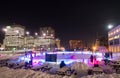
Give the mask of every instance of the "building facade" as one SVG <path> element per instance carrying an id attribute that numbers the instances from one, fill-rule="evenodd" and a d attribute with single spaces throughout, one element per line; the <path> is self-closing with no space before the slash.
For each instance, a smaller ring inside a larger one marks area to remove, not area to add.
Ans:
<path id="1" fill-rule="evenodd" d="M 43 30 L 44 28 L 44 33 L 43 33 L 44 35 L 38 35 L 32 36 L 27 34 L 26 36 L 25 31 L 25 27 L 24 27 L 20 25 L 10 25 L 12 26 L 7 26 L 7 27 L 3 29 L 5 33 L 5 37 L 3 41 L 3 44 L 7 50 L 10 50 L 14 48 L 17 49 L 21 49 L 25 48 L 30 49 L 32 48 L 41 49 L 41 48 L 47 50 L 53 50 L 53 49 L 58 47 L 58 41 L 61 41 L 56 39 L 55 40 L 54 34 L 55 34 L 53 29 L 50 27 L 49 26 L 47 31 L 46 33 L 44 27 Z M 43 32 L 42 30 L 39 32 Z"/>
<path id="2" fill-rule="evenodd" d="M 69 41 L 70 49 L 81 49 L 82 47 L 82 41 L 80 40 L 71 40 Z"/>
<path id="3" fill-rule="evenodd" d="M 19 49 L 24 47 L 24 36 L 25 28 L 23 26 L 19 25 L 12 25 L 12 28 L 11 26 L 7 26 L 7 27 L 3 29 L 5 33 L 5 37 L 3 41 L 3 45 L 5 45 L 5 46 L 8 50 L 12 48 L 18 48 Z"/>
<path id="4" fill-rule="evenodd" d="M 55 30 L 53 28 L 49 27 L 41 27 L 40 30 L 40 36 L 43 37 L 55 37 Z"/>
<path id="5" fill-rule="evenodd" d="M 120 52 L 120 25 L 112 29 L 108 32 L 108 43 L 109 51 L 114 52 Z"/>
<path id="6" fill-rule="evenodd" d="M 40 49 L 49 50 L 53 50 L 53 48 L 57 47 L 54 45 L 56 45 L 55 41 L 57 41 L 53 38 L 49 38 L 41 37 L 36 37 L 38 38 L 34 39 L 34 44 L 36 48 L 40 50 Z"/>

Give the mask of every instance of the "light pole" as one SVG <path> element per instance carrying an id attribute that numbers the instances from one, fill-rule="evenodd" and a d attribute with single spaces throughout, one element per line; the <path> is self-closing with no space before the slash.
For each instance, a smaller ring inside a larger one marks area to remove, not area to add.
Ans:
<path id="1" fill-rule="evenodd" d="M 111 24 L 109 24 L 108 27 L 109 30 L 113 28 L 114 26 Z M 108 44 L 108 53 L 109 51 L 109 43 Z M 109 39 L 109 34 L 108 37 Z M 109 40 L 107 41 L 109 42 Z M 111 53 L 112 53 L 112 52 L 111 51 Z"/>
<path id="2" fill-rule="evenodd" d="M 108 27 L 109 31 L 110 30 L 114 27 L 112 24 L 109 24 Z M 109 35 L 108 33 L 108 37 L 109 39 Z M 109 52 L 109 47 L 108 49 Z M 108 45 L 109 46 L 109 42 Z M 109 40 L 108 39 L 108 41 L 109 41 Z"/>
<path id="3" fill-rule="evenodd" d="M 35 32 L 35 38 L 38 43 L 38 34 L 39 33 Z M 35 49 L 37 49 L 38 48 L 37 44 L 36 46 L 34 42 L 35 47 L 34 45 Z"/>

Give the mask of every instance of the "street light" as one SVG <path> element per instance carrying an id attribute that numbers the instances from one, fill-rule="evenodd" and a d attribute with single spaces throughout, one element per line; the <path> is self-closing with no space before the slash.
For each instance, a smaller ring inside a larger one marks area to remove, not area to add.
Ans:
<path id="1" fill-rule="evenodd" d="M 36 31 L 35 34 L 36 41 L 38 41 L 38 33 Z M 35 49 L 37 49 L 37 46 L 34 46 Z"/>
<path id="2" fill-rule="evenodd" d="M 95 53 L 96 49 L 96 46 L 93 46 L 93 50 Z"/>
<path id="3" fill-rule="evenodd" d="M 9 29 L 12 27 L 10 26 L 5 27 L 8 29 Z"/>
<path id="4" fill-rule="evenodd" d="M 110 24 L 109 26 L 108 24 L 108 29 L 112 29 L 113 27 L 114 26 Z"/>
<path id="5" fill-rule="evenodd" d="M 36 31 L 35 35 L 37 36 L 38 34 Z"/>
<path id="6" fill-rule="evenodd" d="M 28 31 L 25 33 L 28 35 L 31 33 Z"/>
<path id="7" fill-rule="evenodd" d="M 1 29 L 5 32 L 7 32 L 7 29 L 5 28 Z"/>
<path id="8" fill-rule="evenodd" d="M 113 28 L 113 25 L 111 23 L 109 26 L 108 24 L 108 28 L 109 30 Z M 109 34 L 108 35 L 109 37 Z M 109 50 L 109 49 L 108 48 L 108 50 Z"/>
<path id="9" fill-rule="evenodd" d="M 43 33 L 43 36 L 46 37 L 46 33 Z"/>
<path id="10" fill-rule="evenodd" d="M 7 32 L 11 27 L 12 26 L 6 26 L 8 27 L 1 29 L 5 32 Z"/>

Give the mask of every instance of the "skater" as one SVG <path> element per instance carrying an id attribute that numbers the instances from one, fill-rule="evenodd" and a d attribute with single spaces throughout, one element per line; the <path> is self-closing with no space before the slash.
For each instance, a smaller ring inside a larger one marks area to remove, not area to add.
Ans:
<path id="1" fill-rule="evenodd" d="M 110 54 L 111 58 L 113 58 L 113 53 L 111 51 Z"/>
<path id="2" fill-rule="evenodd" d="M 91 55 L 90 58 L 90 62 L 93 62 L 93 55 Z"/>

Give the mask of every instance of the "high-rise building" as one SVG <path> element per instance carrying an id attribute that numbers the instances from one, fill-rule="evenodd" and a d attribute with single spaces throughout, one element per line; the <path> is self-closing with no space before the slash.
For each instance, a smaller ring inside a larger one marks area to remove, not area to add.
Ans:
<path id="1" fill-rule="evenodd" d="M 51 38 L 53 37 L 54 39 L 55 35 L 55 30 L 53 28 L 49 27 L 41 27 L 40 30 L 40 36 L 43 37 L 50 37 L 48 38 L 52 37 Z"/>
<path id="2" fill-rule="evenodd" d="M 3 46 L 4 44 L 7 49 L 16 48 L 20 48 L 24 47 L 24 34 L 25 28 L 21 25 L 12 25 L 10 26 L 5 26 L 7 27 L 3 29 L 5 33 L 5 37 L 3 41 Z"/>
<path id="3" fill-rule="evenodd" d="M 109 51 L 114 52 L 120 52 L 120 25 L 112 29 L 108 32 L 108 43 Z"/>
<path id="4" fill-rule="evenodd" d="M 55 48 L 60 47 L 60 41 L 59 39 L 55 39 L 55 34 L 54 30 L 50 27 L 41 28 L 41 32 L 40 33 L 42 32 L 42 34 L 38 35 L 36 32 L 35 36 L 31 36 L 29 32 L 26 32 L 26 36 L 25 33 L 25 27 L 24 27 L 21 25 L 10 25 L 12 26 L 7 26 L 7 27 L 3 29 L 5 33 L 5 37 L 3 41 L 3 44 L 7 50 L 10 50 L 14 48 L 18 49 L 22 49 L 25 48 L 30 49 L 34 47 L 35 48 L 40 48 L 38 49 L 42 48 L 46 50 L 53 50 Z"/>
<path id="5" fill-rule="evenodd" d="M 82 47 L 82 41 L 80 40 L 71 40 L 69 41 L 70 49 L 81 49 Z"/>

